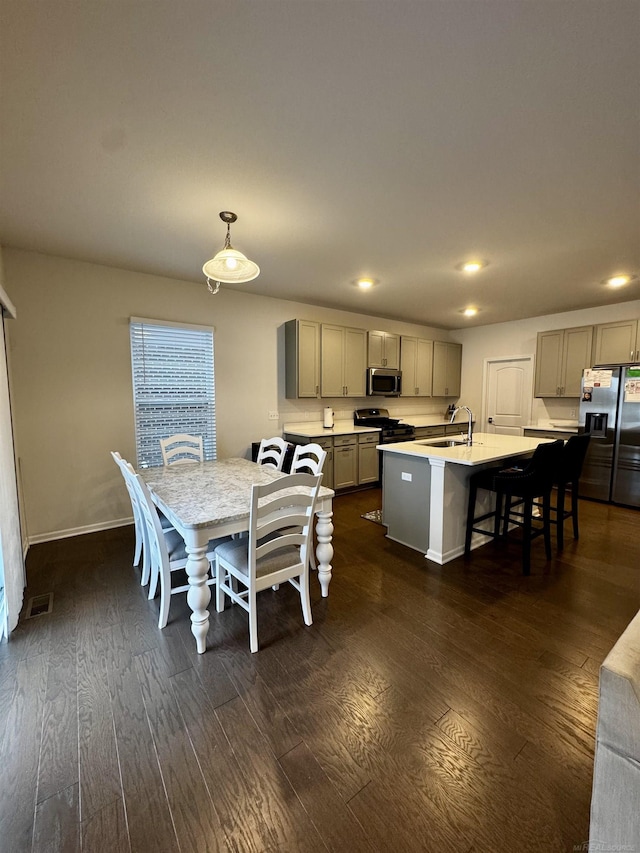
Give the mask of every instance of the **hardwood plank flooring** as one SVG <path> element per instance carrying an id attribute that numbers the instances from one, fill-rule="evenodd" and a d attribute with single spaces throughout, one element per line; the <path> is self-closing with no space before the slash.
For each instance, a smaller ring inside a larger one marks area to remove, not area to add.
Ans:
<path id="1" fill-rule="evenodd" d="M 312 851 L 474 853 L 568 853 L 587 842 L 600 663 L 640 606 L 640 554 L 636 533 L 640 519 L 638 511 L 581 501 L 581 539 L 574 541 L 567 526 L 564 551 L 547 564 L 540 540 L 533 545 L 531 577 L 522 577 L 518 544 L 493 543 L 441 568 L 384 537 L 385 529 L 360 517 L 381 501 L 378 490 L 338 497 L 334 506 L 334 574 L 328 599 L 322 599 L 316 579 L 312 580 L 313 627 L 304 627 L 297 593 L 289 586 L 260 594 L 259 654 L 250 655 L 246 614 L 235 606 L 211 615 L 206 655 L 196 655 L 185 595 L 172 598 L 169 625 L 157 629 L 158 601 L 149 601 L 132 564 L 133 530 L 124 528 L 33 546 L 28 554 L 25 598 L 53 591 L 54 612 L 22 622 L 0 649 L 0 755 L 0 851 L 10 853 L 234 851 L 241 853 Z"/>

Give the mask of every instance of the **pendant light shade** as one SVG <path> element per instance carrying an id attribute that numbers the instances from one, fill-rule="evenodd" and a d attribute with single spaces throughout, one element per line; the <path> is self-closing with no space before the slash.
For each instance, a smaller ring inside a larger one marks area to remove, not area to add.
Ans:
<path id="1" fill-rule="evenodd" d="M 228 211 L 224 211 L 219 213 L 221 220 L 227 224 L 227 232 L 223 248 L 212 258 L 203 265 L 203 272 L 207 278 L 208 288 L 213 294 L 218 291 L 220 283 L 243 283 L 248 282 L 256 278 L 260 272 L 258 265 L 249 259 L 243 254 L 232 247 L 230 243 L 230 224 L 237 220 L 237 214 Z"/>

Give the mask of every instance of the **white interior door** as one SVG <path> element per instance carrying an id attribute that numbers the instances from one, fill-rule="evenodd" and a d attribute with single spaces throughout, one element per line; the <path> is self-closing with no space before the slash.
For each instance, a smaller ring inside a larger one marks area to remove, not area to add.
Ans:
<path id="1" fill-rule="evenodd" d="M 530 424 L 533 396 L 533 356 L 518 356 L 506 358 L 487 359 L 485 363 L 485 393 L 483 397 L 483 420 L 482 431 L 501 434 L 522 435 L 524 426 Z"/>

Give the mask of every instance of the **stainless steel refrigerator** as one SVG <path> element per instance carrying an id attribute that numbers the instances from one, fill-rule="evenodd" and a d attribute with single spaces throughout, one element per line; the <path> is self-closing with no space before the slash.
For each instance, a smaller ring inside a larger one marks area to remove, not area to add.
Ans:
<path id="1" fill-rule="evenodd" d="M 640 507 L 640 365 L 586 371 L 583 379 L 579 418 L 580 431 L 589 432 L 591 439 L 580 482 L 580 496 L 623 504 L 629 506 Z"/>

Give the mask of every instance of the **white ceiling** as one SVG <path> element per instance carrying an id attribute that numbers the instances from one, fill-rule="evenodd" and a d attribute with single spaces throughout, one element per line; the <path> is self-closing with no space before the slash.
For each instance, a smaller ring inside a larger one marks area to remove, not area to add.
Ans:
<path id="1" fill-rule="evenodd" d="M 620 270 L 640 273 L 640 8 L 639 0 L 357 0 L 0 0 L 1 145 L 0 244 L 185 280 L 205 286 L 200 266 L 223 246 L 225 227 L 217 215 L 223 209 L 237 212 L 231 243 L 261 265 L 261 275 L 242 290 L 447 328 L 484 324 L 640 298 L 639 282 L 618 290 L 603 287 L 600 280 Z M 491 261 L 474 279 L 455 270 L 455 264 L 473 255 Z M 350 283 L 364 273 L 380 284 L 365 295 Z M 473 303 L 481 312 L 468 321 L 458 311 Z"/>

